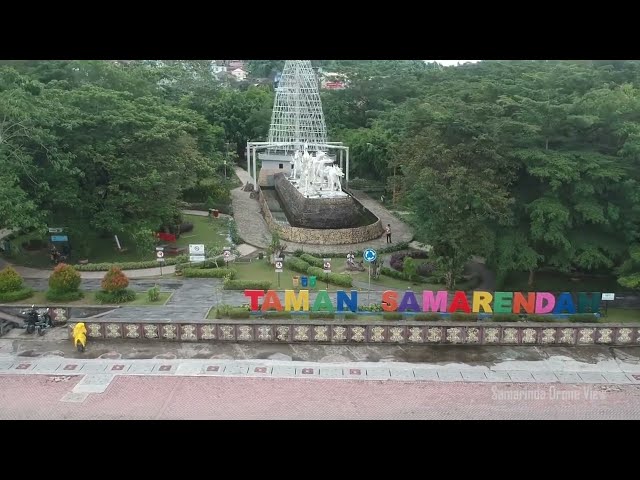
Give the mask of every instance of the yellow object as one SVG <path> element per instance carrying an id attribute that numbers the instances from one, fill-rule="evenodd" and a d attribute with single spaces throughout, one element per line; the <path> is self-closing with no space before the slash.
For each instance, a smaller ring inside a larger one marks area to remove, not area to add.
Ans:
<path id="1" fill-rule="evenodd" d="M 74 326 L 72 334 L 74 342 L 74 346 L 78 347 L 80 345 L 84 351 L 86 344 L 86 338 L 87 332 L 85 324 L 82 321 Z"/>

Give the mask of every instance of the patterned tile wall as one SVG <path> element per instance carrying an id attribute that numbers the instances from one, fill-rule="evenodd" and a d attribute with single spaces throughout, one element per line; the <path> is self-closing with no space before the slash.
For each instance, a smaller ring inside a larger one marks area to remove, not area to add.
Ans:
<path id="1" fill-rule="evenodd" d="M 558 345 L 575 346 L 599 344 L 624 345 L 640 344 L 640 328 L 623 326 L 566 326 L 540 326 L 536 324 L 525 324 L 516 326 L 453 324 L 400 325 L 396 323 L 365 325 L 333 324 L 300 324 L 280 325 L 276 323 L 250 324 L 198 323 L 191 324 L 165 323 L 104 322 L 86 322 L 89 339 L 141 339 L 171 341 L 223 341 L 242 342 L 349 343 L 440 344 L 463 345 L 471 344 L 496 345 Z M 77 321 L 70 321 L 68 325 L 69 338 Z"/>

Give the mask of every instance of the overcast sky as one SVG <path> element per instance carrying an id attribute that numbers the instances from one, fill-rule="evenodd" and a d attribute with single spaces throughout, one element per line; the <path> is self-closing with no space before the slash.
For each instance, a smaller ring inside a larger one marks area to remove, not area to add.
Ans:
<path id="1" fill-rule="evenodd" d="M 457 65 L 458 63 L 462 64 L 466 62 L 477 62 L 480 60 L 424 60 L 427 62 L 437 62 L 444 66 Z"/>

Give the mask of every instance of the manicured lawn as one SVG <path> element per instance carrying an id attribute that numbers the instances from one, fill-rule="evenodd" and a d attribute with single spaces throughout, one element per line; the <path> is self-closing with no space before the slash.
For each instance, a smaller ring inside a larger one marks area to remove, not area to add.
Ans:
<path id="1" fill-rule="evenodd" d="M 581 278 L 574 277 L 560 273 L 552 272 L 537 272 L 535 276 L 534 291 L 579 291 L 588 292 L 592 291 L 607 292 L 613 292 L 620 291 L 621 287 L 617 282 L 615 277 L 595 277 Z M 503 290 L 506 291 L 527 291 L 531 289 L 528 286 L 528 272 L 514 272 L 507 277 Z"/>
<path id="2" fill-rule="evenodd" d="M 278 289 L 277 275 L 273 266 L 264 260 L 255 260 L 250 263 L 236 263 L 231 266 L 238 271 L 238 279 L 243 280 L 251 280 L 268 281 L 272 282 L 272 288 Z M 424 284 L 415 284 L 411 282 L 395 279 L 381 275 L 377 280 L 372 278 L 371 283 L 372 289 L 380 290 L 385 288 L 399 290 L 413 289 L 424 290 L 434 289 L 437 290 L 443 287 L 438 285 Z M 346 273 L 351 275 L 354 280 L 361 282 L 368 283 L 368 272 L 348 272 L 345 267 L 346 259 L 332 259 L 332 273 Z M 292 277 L 305 275 L 288 269 L 285 261 L 285 266 L 280 276 L 280 289 L 289 289 L 294 288 Z M 312 290 L 326 289 L 326 283 L 322 282 L 318 282 L 315 288 L 308 288 Z M 329 284 L 329 290 L 332 291 L 345 288 Z"/>
<path id="3" fill-rule="evenodd" d="M 127 236 L 118 235 L 121 246 L 127 250 L 123 252 L 117 251 L 116 244 L 113 236 L 106 238 L 89 237 L 90 253 L 88 260 L 93 263 L 130 262 L 150 260 L 155 260 L 155 251 L 138 253 Z M 184 215 L 184 221 L 194 223 L 194 229 L 190 232 L 184 233 L 176 242 L 177 247 L 187 247 L 191 243 L 198 243 L 210 246 L 221 247 L 228 244 L 227 236 L 228 232 L 227 223 L 225 219 L 210 220 L 206 217 L 191 215 Z M 14 264 L 36 268 L 52 268 L 48 248 L 36 251 L 26 251 L 20 246 L 25 242 L 33 238 L 39 238 L 45 241 L 49 238 L 43 238 L 37 233 L 33 232 L 18 237 L 11 241 L 12 249 L 12 255 L 6 258 Z M 72 252 L 70 263 L 76 263 L 80 258 L 78 252 Z M 74 241 L 71 237 L 70 242 L 73 247 Z"/>
<path id="4" fill-rule="evenodd" d="M 100 303 L 95 300 L 95 292 L 91 291 L 85 291 L 85 296 L 81 299 L 76 301 L 62 302 L 50 302 L 45 297 L 45 292 L 39 291 L 34 293 L 32 297 L 15 302 L 7 302 L 6 305 L 18 304 L 19 305 L 29 305 L 34 304 L 38 306 L 69 305 L 73 306 L 90 305 L 100 305 Z M 146 292 L 139 292 L 133 301 L 121 304 L 122 305 L 155 306 L 163 306 L 171 296 L 171 292 L 161 292 L 159 300 L 156 302 L 149 302 L 147 296 Z"/>

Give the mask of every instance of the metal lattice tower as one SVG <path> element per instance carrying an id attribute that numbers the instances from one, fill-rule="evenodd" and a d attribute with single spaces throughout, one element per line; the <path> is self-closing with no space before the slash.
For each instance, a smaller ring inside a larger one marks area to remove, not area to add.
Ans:
<path id="1" fill-rule="evenodd" d="M 326 147 L 318 148 L 317 145 L 325 145 L 327 141 L 326 129 L 319 91 L 317 78 L 309 60 L 287 60 L 285 64 L 279 84 L 277 88 L 268 138 L 268 143 L 293 142 L 297 146 L 285 148 L 287 154 L 292 153 L 296 149 L 302 150 L 306 142 L 310 151 L 319 149 L 326 151 Z"/>

